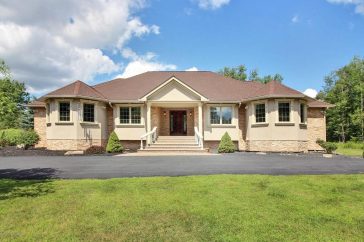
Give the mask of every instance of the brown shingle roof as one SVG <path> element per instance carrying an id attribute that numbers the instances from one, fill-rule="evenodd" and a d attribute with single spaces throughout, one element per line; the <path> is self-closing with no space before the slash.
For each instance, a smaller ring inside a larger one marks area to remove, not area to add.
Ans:
<path id="1" fill-rule="evenodd" d="M 26 105 L 28 107 L 45 107 L 45 103 L 41 101 L 35 100 Z"/>
<path id="2" fill-rule="evenodd" d="M 45 98 L 54 97 L 83 97 L 95 99 L 107 100 L 107 98 L 97 90 L 83 82 L 78 80 L 70 84 L 47 94 L 40 99 L 41 100 Z"/>
<path id="3" fill-rule="evenodd" d="M 335 105 L 319 100 L 318 100 L 308 97 L 308 106 L 314 108 L 330 108 L 335 106 Z"/>
<path id="4" fill-rule="evenodd" d="M 260 88 L 262 84 L 255 82 L 244 82 L 223 76 L 213 72 L 205 71 L 180 71 L 154 71 L 152 72 L 148 72 L 124 79 L 116 79 L 108 82 L 95 85 L 94 88 L 105 95 L 110 101 L 121 100 L 138 100 L 172 77 L 176 78 L 197 92 L 211 101 L 240 101 L 243 97 Z"/>

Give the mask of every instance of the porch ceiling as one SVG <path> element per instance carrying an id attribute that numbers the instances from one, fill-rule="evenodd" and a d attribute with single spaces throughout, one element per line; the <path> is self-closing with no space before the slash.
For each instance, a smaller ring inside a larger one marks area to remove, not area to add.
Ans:
<path id="1" fill-rule="evenodd" d="M 171 108 L 184 108 L 197 107 L 199 103 L 200 102 L 151 102 L 151 106 L 154 107 Z"/>

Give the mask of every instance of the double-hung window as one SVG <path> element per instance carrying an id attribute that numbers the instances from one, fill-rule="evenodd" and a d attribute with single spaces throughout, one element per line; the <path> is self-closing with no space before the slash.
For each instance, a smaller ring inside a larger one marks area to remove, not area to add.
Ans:
<path id="1" fill-rule="evenodd" d="M 217 106 L 213 107 L 210 107 L 210 124 L 232 124 L 232 107 L 224 106 Z"/>
<path id="2" fill-rule="evenodd" d="M 59 121 L 68 122 L 70 121 L 70 102 L 60 102 L 59 105 Z"/>
<path id="3" fill-rule="evenodd" d="M 83 121 L 86 122 L 95 122 L 95 105 L 93 104 L 88 103 L 84 103 L 83 106 Z"/>
<path id="4" fill-rule="evenodd" d="M 141 107 L 120 107 L 120 123 L 123 124 L 140 124 L 141 122 Z"/>
<path id="5" fill-rule="evenodd" d="M 265 103 L 260 103 L 255 105 L 255 122 L 258 123 L 265 123 L 266 121 L 266 116 Z"/>
<path id="6" fill-rule="evenodd" d="M 279 102 L 278 104 L 278 108 L 279 122 L 290 122 L 290 102 Z"/>

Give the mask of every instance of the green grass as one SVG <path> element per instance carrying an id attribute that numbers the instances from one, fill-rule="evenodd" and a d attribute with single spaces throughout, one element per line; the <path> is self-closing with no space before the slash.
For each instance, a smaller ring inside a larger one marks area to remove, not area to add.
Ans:
<path id="1" fill-rule="evenodd" d="M 344 155 L 358 157 L 362 157 L 363 150 L 364 148 L 364 144 L 362 143 L 348 142 L 346 143 L 336 143 L 338 147 L 338 148 L 336 151 L 336 153 Z"/>
<path id="2" fill-rule="evenodd" d="M 125 240 L 148 241 L 277 241 L 362 241 L 364 237 L 364 175 L 289 176 L 239 175 L 218 175 L 210 176 L 135 178 L 100 180 L 65 180 L 31 181 L 0 180 L 0 241 L 121 241 Z"/>

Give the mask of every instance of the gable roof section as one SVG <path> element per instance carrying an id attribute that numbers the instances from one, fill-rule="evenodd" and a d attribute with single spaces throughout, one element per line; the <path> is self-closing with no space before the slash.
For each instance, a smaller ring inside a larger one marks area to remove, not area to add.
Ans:
<path id="1" fill-rule="evenodd" d="M 150 92 L 143 96 L 140 100 L 142 101 L 146 101 L 148 97 L 153 96 L 151 95 L 155 94 L 160 91 L 169 84 L 175 82 L 176 82 L 180 85 L 188 90 L 197 96 L 199 96 L 200 97 L 202 101 L 208 101 L 208 99 L 199 93 L 189 86 L 179 80 L 175 77 L 173 76 L 158 86 Z"/>
<path id="2" fill-rule="evenodd" d="M 58 89 L 43 96 L 40 100 L 43 100 L 47 98 L 56 97 L 71 97 L 76 98 L 74 97 L 94 99 L 106 101 L 107 99 L 105 96 L 98 91 L 92 87 L 83 82 L 78 80 L 68 85 Z"/>
<path id="3" fill-rule="evenodd" d="M 140 99 L 167 81 L 174 77 L 200 95 L 212 101 L 240 101 L 243 97 L 260 88 L 263 84 L 255 82 L 244 82 L 223 76 L 213 72 L 205 71 L 154 71 L 152 72 L 148 72 L 124 79 L 119 78 L 108 82 L 95 85 L 94 88 L 105 95 L 111 102 L 120 101 L 135 101 Z"/>

